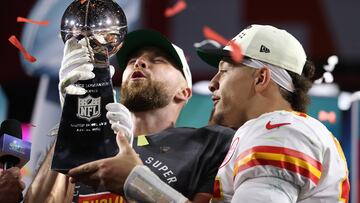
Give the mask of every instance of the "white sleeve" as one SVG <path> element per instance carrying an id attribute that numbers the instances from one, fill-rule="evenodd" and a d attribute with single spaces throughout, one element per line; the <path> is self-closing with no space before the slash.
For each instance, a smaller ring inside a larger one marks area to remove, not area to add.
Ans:
<path id="1" fill-rule="evenodd" d="M 234 195 L 231 201 L 233 203 L 243 202 L 260 203 L 280 203 L 278 202 L 285 203 L 295 203 L 297 199 L 299 192 L 299 188 L 295 185 L 291 183 L 278 178 L 272 177 L 261 177 L 249 179 L 243 182 L 240 186 L 236 188 Z"/>
<path id="2" fill-rule="evenodd" d="M 307 129 L 302 129 L 300 130 L 291 126 L 283 126 L 278 129 L 260 133 L 255 133 L 243 140 L 239 146 L 233 169 L 234 173 L 234 188 L 239 187 L 243 182 L 253 178 L 262 177 L 273 177 L 287 181 L 301 188 L 301 194 L 305 193 L 311 190 L 318 185 L 321 177 L 322 171 L 323 152 L 321 144 L 317 144 L 315 140 L 311 140 L 309 136 L 304 131 Z"/>

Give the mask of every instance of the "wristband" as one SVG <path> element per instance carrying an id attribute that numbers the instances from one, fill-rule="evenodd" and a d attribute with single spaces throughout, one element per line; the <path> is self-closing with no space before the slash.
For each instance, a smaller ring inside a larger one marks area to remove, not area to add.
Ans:
<path id="1" fill-rule="evenodd" d="M 133 200 L 137 202 L 156 203 L 184 203 L 189 200 L 170 186 L 165 183 L 147 167 L 143 165 L 137 165 L 131 172 L 127 178 L 124 185 L 124 191 L 125 195 L 128 200 Z"/>

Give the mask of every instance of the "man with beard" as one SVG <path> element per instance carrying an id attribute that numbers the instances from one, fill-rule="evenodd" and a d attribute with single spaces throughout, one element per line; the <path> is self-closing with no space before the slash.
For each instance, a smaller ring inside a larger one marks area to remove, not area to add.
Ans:
<path id="1" fill-rule="evenodd" d="M 120 130 L 125 132 L 126 137 L 130 137 L 134 134 L 133 149 L 120 148 L 120 153 L 132 152 L 132 156 L 137 152 L 142 160 L 135 156 L 121 161 L 117 160 L 117 156 L 97 161 L 91 162 L 92 168 L 84 171 L 83 182 L 93 186 L 76 183 L 73 202 L 99 201 L 118 202 L 123 201 L 117 190 L 108 190 L 115 193 L 94 191 L 93 189 L 110 184 L 114 185 L 118 184 L 116 172 L 119 168 L 136 163 L 144 163 L 151 170 L 165 183 L 178 190 L 170 196 L 179 196 L 183 195 L 195 202 L 208 202 L 212 194 L 215 177 L 217 170 L 225 156 L 234 133 L 233 129 L 213 125 L 198 129 L 190 128 L 175 128 L 175 124 L 181 110 L 191 96 L 191 74 L 182 49 L 173 44 L 158 32 L 150 30 L 138 30 L 126 35 L 123 45 L 117 55 L 119 66 L 124 69 L 121 91 L 121 103 L 111 103 L 106 106 L 108 111 L 107 116 L 115 132 Z M 90 55 L 83 44 L 69 41 L 70 45 L 66 44 L 64 54 L 65 62 L 61 70 L 59 90 L 68 94 L 83 94 L 85 90 L 72 84 L 78 81 L 93 78 L 92 64 L 88 63 Z M 29 190 L 27 197 L 34 202 L 69 202 L 69 193 L 74 190 L 68 178 L 63 175 L 49 170 L 51 152 L 46 159 Z M 100 175 L 106 181 L 92 182 L 91 177 Z M 128 140 L 120 135 L 117 136 L 119 146 Z M 44 185 L 55 185 L 45 189 Z M 131 159 L 132 163 L 126 161 Z M 75 59 L 70 56 L 77 56 Z M 73 61 L 75 65 L 71 65 Z"/>
<path id="2" fill-rule="evenodd" d="M 286 31 L 267 25 L 251 25 L 242 31 L 231 40 L 243 49 L 244 59 L 240 62 L 233 61 L 231 57 L 232 49 L 230 45 L 223 49 L 211 50 L 199 49 L 198 53 L 201 58 L 210 65 L 218 68 L 218 72 L 212 79 L 209 85 L 209 89 L 213 94 L 214 107 L 212 122 L 238 128 L 228 153 L 217 174 L 213 202 L 289 203 L 348 202 L 349 190 L 348 170 L 344 154 L 338 141 L 321 122 L 305 114 L 309 99 L 307 92 L 312 84 L 310 79 L 314 73 L 314 65 L 307 60 L 305 52 L 298 40 Z M 189 202 L 186 198 L 179 196 L 171 196 L 175 191 L 163 183 L 145 166 L 138 163 L 127 142 L 122 141 L 119 135 L 119 141 L 124 152 L 116 156 L 118 161 L 127 160 L 130 164 L 117 170 L 117 185 L 112 185 L 100 176 L 92 177 L 92 181 L 99 180 L 103 182 L 109 190 L 125 193 L 126 198 L 141 202 L 162 202 L 166 203 L 175 202 L 180 203 Z M 74 181 L 81 180 L 84 169 L 92 171 L 95 166 L 89 163 L 72 170 L 68 173 Z"/>

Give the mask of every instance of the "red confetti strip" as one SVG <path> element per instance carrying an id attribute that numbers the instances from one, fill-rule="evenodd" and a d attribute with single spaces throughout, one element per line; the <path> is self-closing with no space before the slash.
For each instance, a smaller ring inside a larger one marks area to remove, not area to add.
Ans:
<path id="1" fill-rule="evenodd" d="M 222 36 L 214 31 L 210 28 L 206 26 L 203 29 L 204 36 L 209 39 L 212 40 L 216 41 L 222 45 L 225 46 L 229 44 L 231 47 L 232 48 L 231 57 L 235 62 L 239 63 L 242 61 L 243 57 L 242 51 L 240 46 L 238 46 L 235 42 L 227 40 Z"/>
<path id="2" fill-rule="evenodd" d="M 178 2 L 172 7 L 167 8 L 165 11 L 164 15 L 167 17 L 171 17 L 179 13 L 185 9 L 186 9 L 187 5 L 185 1 L 183 0 L 178 0 Z"/>
<path id="3" fill-rule="evenodd" d="M 240 63 L 243 59 L 243 54 L 241 53 L 243 53 L 240 46 L 235 43 L 236 42 L 230 41 L 230 45 L 232 49 L 232 52 L 230 52 L 232 60 L 238 63 Z"/>
<path id="4" fill-rule="evenodd" d="M 203 29 L 204 36 L 209 39 L 212 40 L 216 41 L 222 45 L 224 46 L 228 44 L 229 40 L 226 39 L 214 31 L 210 28 L 206 26 Z"/>
<path id="5" fill-rule="evenodd" d="M 21 17 L 17 17 L 17 22 L 22 22 L 31 23 L 44 26 L 48 26 L 49 22 L 47 21 L 35 21 L 31 19 Z"/>
<path id="6" fill-rule="evenodd" d="M 24 57 L 24 58 L 30 62 L 35 62 L 36 60 L 36 58 L 30 55 L 22 45 L 16 37 L 17 36 L 12 35 L 8 40 L 16 47 L 20 50 Z"/>

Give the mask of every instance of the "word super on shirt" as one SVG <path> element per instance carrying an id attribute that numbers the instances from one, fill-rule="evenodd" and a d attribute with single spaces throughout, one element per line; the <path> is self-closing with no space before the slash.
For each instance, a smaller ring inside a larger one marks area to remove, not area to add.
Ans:
<path id="1" fill-rule="evenodd" d="M 188 198 L 192 199 L 196 193 L 202 192 L 205 193 L 212 193 L 214 181 L 217 171 L 225 156 L 228 150 L 235 131 L 229 128 L 214 125 L 197 129 L 191 128 L 170 128 L 154 135 L 146 136 L 149 144 L 141 147 L 134 145 L 134 149 L 140 156 L 144 164 L 150 168 L 158 177 Z"/>
<path id="2" fill-rule="evenodd" d="M 327 129 L 324 125 L 317 120 L 303 113 L 282 111 L 275 111 L 277 112 L 266 113 L 255 119 L 250 120 L 238 129 L 234 137 L 228 153 L 218 172 L 214 188 L 214 196 L 211 202 L 238 202 L 247 200 L 237 195 L 236 190 L 248 180 L 260 177 L 274 178 L 274 180 L 280 179 L 290 183 L 298 190 L 298 194 L 293 198 L 289 197 L 289 202 L 310 203 L 326 202 L 327 203 L 347 203 L 349 196 L 349 189 L 348 170 L 345 157 L 338 141 Z M 284 191 L 287 188 L 279 188 Z"/>
<path id="3" fill-rule="evenodd" d="M 191 200 L 197 193 L 212 193 L 215 179 L 218 169 L 228 151 L 231 141 L 235 131 L 229 128 L 215 125 L 200 128 L 170 128 L 158 133 L 146 136 L 139 136 L 134 138 L 133 146 L 135 151 L 139 154 L 144 164 L 150 168 L 160 179 Z M 73 202 L 86 203 L 95 203 L 99 202 L 114 203 L 121 203 L 126 200 L 118 195 L 107 192 L 95 192 L 89 187 L 81 184 L 76 186 Z M 145 139 L 147 144 L 140 143 L 140 139 Z"/>

